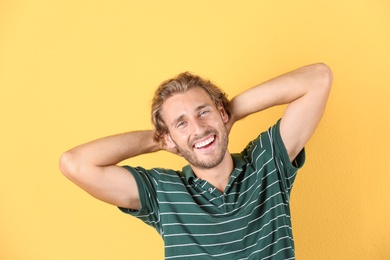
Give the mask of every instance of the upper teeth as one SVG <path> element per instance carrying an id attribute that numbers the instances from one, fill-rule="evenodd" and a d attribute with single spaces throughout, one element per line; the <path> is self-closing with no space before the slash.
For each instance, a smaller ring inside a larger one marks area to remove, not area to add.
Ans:
<path id="1" fill-rule="evenodd" d="M 194 144 L 195 148 L 200 148 L 205 146 L 209 144 L 213 141 L 214 141 L 214 136 L 212 136 L 207 139 L 201 142 L 197 143 L 195 145 Z"/>

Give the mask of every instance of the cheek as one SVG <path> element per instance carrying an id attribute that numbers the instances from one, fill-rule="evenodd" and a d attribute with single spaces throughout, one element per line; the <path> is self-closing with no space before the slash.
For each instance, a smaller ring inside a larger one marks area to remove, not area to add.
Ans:
<path id="1" fill-rule="evenodd" d="M 228 121 L 228 118 L 226 117 L 219 117 L 217 118 L 216 118 L 211 122 L 213 126 L 220 127 L 224 126 Z"/>
<path id="2" fill-rule="evenodd" d="M 176 131 L 175 133 L 171 133 L 171 138 L 172 144 L 173 142 L 176 146 L 180 146 L 182 147 L 183 145 L 187 145 L 187 143 L 188 137 L 187 139 L 188 134 L 184 131 Z"/>

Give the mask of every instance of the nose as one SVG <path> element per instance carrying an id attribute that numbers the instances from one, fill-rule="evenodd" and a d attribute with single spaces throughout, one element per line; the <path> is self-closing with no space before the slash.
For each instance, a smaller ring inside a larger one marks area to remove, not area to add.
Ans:
<path id="1" fill-rule="evenodd" d="M 203 134 L 205 127 L 205 125 L 203 121 L 197 118 L 195 118 L 192 123 L 192 131 L 195 137 L 196 136 Z"/>

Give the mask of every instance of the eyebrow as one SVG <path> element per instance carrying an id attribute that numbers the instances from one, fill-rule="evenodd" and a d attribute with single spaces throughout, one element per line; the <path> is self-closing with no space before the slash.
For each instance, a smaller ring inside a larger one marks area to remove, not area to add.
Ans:
<path id="1" fill-rule="evenodd" d="M 177 123 L 178 122 L 184 119 L 187 116 L 184 114 L 182 114 L 176 118 L 173 122 L 171 126 L 174 127 Z M 203 104 L 195 108 L 195 112 L 197 112 L 205 108 L 210 107 L 211 107 L 211 105 L 206 103 L 204 104 Z"/>
<path id="2" fill-rule="evenodd" d="M 209 104 L 204 104 L 199 106 L 194 110 L 197 112 L 207 107 L 211 107 L 210 106 Z"/>

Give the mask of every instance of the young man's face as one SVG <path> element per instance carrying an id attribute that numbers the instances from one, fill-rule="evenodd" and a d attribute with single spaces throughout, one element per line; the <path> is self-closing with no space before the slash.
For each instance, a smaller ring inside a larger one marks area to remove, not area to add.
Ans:
<path id="1" fill-rule="evenodd" d="M 170 133 L 166 137 L 166 144 L 172 148 L 176 147 L 181 154 L 191 165 L 199 168 L 208 169 L 215 167 L 228 155 L 227 149 L 228 143 L 228 135 L 225 124 L 228 120 L 228 116 L 222 107 L 216 107 L 211 99 L 203 89 L 199 88 L 192 88 L 186 92 L 177 94 L 167 99 L 164 104 L 162 110 L 162 115 Z"/>

